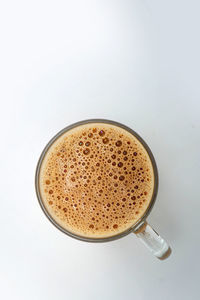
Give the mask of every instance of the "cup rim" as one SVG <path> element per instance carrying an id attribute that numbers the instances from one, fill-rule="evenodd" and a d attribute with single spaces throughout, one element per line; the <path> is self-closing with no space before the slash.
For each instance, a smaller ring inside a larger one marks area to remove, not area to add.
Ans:
<path id="1" fill-rule="evenodd" d="M 149 147 L 146 143 L 140 136 L 139 134 L 132 129 L 125 125 L 115 121 L 104 119 L 88 119 L 86 120 L 82 120 L 67 126 L 61 130 L 52 138 L 50 140 L 45 147 L 42 152 L 39 158 L 36 169 L 35 176 L 35 188 L 38 201 L 44 213 L 51 223 L 58 229 L 67 235 L 71 237 L 82 241 L 91 242 L 104 242 L 116 240 L 125 236 L 132 232 L 135 232 L 144 222 L 150 213 L 155 203 L 157 195 L 158 189 L 158 172 L 156 162 L 152 153 Z M 55 221 L 46 208 L 42 200 L 42 197 L 40 192 L 39 179 L 40 171 L 43 160 L 45 156 L 49 149 L 56 140 L 62 135 L 68 131 L 72 129 L 85 124 L 89 124 L 90 123 L 97 123 L 110 124 L 121 128 L 127 131 L 137 138 L 143 146 L 147 152 L 151 161 L 153 169 L 154 179 L 154 186 L 151 200 L 145 212 L 136 223 L 134 223 L 131 227 L 120 233 L 109 237 L 94 238 L 81 236 L 71 232 L 67 230 Z"/>

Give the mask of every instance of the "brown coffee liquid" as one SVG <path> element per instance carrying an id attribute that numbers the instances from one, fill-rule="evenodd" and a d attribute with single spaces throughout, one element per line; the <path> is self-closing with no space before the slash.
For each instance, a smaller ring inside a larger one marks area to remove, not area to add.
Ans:
<path id="1" fill-rule="evenodd" d="M 71 130 L 65 133 L 55 141 L 48 151 L 43 161 L 40 172 L 40 190 L 44 205 L 54 220 L 65 229 L 78 235 L 96 238 L 113 236 L 122 232 L 129 228 L 137 222 L 145 212 L 151 200 L 153 191 L 154 181 L 154 177 L 152 165 L 149 157 L 146 151 L 142 145 L 135 137 L 125 130 L 119 127 L 113 125 L 101 123 L 91 123 L 86 125 L 82 125 Z"/>

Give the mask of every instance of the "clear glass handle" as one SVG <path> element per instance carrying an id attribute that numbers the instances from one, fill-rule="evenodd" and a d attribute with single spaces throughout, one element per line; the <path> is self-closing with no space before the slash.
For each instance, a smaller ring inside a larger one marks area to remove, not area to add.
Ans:
<path id="1" fill-rule="evenodd" d="M 148 249 L 158 258 L 162 260 L 168 258 L 171 253 L 171 249 L 164 239 L 149 225 L 146 223 L 143 224 L 143 225 L 139 227 L 139 229 L 135 232 L 137 236 Z"/>

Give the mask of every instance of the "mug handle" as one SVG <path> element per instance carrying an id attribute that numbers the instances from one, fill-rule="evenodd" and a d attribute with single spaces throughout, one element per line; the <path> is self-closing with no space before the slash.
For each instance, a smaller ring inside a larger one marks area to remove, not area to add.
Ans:
<path id="1" fill-rule="evenodd" d="M 149 250 L 159 259 L 163 260 L 169 257 L 171 253 L 171 249 L 164 239 L 146 222 L 145 222 L 134 232 L 136 235 Z"/>

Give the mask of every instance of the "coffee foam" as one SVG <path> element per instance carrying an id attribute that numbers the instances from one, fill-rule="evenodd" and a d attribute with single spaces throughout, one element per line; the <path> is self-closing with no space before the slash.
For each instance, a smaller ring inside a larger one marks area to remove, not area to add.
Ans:
<path id="1" fill-rule="evenodd" d="M 153 168 L 149 157 L 146 151 L 142 145 L 135 137 L 125 130 L 119 127 L 113 125 L 101 123 L 91 123 L 86 125 L 82 125 L 67 132 L 58 138 L 50 148 L 43 161 L 40 172 L 40 190 L 43 202 L 49 213 L 56 222 L 65 229 L 78 235 L 96 238 L 112 236 L 124 231 L 136 223 L 142 216 L 145 212 L 151 200 L 153 191 L 154 181 Z"/>

